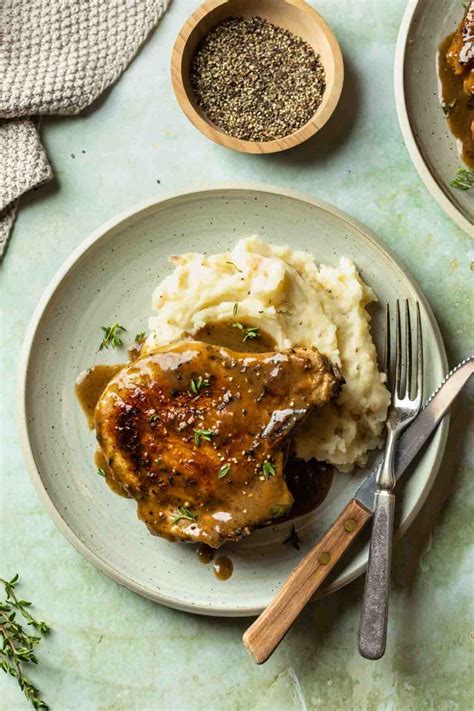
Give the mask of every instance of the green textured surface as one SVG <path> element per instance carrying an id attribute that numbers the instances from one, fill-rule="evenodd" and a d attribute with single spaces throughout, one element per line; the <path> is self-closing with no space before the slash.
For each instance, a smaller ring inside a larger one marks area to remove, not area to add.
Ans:
<path id="1" fill-rule="evenodd" d="M 254 666 L 243 649 L 240 638 L 249 621 L 200 618 L 154 605 L 104 577 L 74 551 L 44 512 L 31 485 L 20 452 L 15 422 L 15 376 L 20 346 L 28 320 L 46 284 L 72 249 L 105 220 L 140 200 L 183 189 L 239 180 L 270 183 L 305 191 L 348 211 L 380 235 L 421 283 L 441 326 L 451 366 L 472 350 L 471 252 L 468 237 L 449 220 L 426 191 L 409 159 L 398 128 L 392 86 L 393 53 L 405 1 L 357 0 L 313 2 L 332 26 L 341 43 L 346 62 L 346 81 L 341 103 L 333 119 L 314 140 L 290 153 L 265 157 L 234 154 L 202 137 L 178 110 L 171 89 L 168 67 L 171 48 L 177 31 L 197 2 L 184 0 L 174 3 L 133 65 L 94 110 L 75 118 L 44 120 L 42 133 L 57 179 L 24 201 L 2 269 L 1 424 L 1 576 L 21 572 L 25 596 L 35 601 L 37 610 L 55 629 L 39 651 L 40 667 L 33 674 L 53 709 L 221 710 L 337 709 L 368 710 L 471 709 L 473 660 L 472 463 L 468 456 L 466 397 L 454 413 L 446 457 L 431 495 L 417 521 L 395 549 L 388 650 L 383 660 L 373 663 L 358 657 L 356 641 L 363 580 L 309 606 L 272 659 L 262 668 Z M 28 708 L 13 680 L 2 675 L 0 679 L 0 709 Z"/>

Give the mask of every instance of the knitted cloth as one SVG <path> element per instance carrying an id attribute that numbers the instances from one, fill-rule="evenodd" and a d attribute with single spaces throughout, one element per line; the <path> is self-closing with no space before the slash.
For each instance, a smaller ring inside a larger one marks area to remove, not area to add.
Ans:
<path id="1" fill-rule="evenodd" d="M 0 259 L 4 251 L 13 224 L 18 198 L 29 189 L 50 179 L 52 171 L 40 142 L 35 124 L 26 117 L 44 114 L 76 114 L 90 104 L 121 75 L 165 10 L 171 0 L 0 0 Z"/>

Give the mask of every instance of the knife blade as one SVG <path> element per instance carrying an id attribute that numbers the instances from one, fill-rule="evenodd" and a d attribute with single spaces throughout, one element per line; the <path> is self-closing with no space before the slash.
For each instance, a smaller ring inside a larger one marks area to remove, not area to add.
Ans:
<path id="1" fill-rule="evenodd" d="M 377 475 L 377 467 L 374 472 L 367 476 L 331 526 L 298 564 L 269 605 L 243 635 L 244 644 L 257 663 L 261 664 L 269 658 L 303 608 L 326 579 L 328 575 L 372 517 Z M 396 480 L 401 477 L 434 430 L 474 371 L 474 357 L 472 356 L 461 363 L 448 374 L 439 387 L 425 403 L 424 407 L 399 444 L 399 453 L 396 463 Z"/>
<path id="2" fill-rule="evenodd" d="M 395 476 L 397 482 L 431 435 L 463 387 L 474 372 L 474 356 L 470 356 L 449 372 L 440 385 L 427 400 L 418 416 L 402 437 L 398 446 L 395 465 Z M 374 512 L 374 497 L 377 486 L 377 475 L 381 462 L 379 462 L 372 474 L 368 475 L 356 491 L 353 498 L 370 511 Z"/>

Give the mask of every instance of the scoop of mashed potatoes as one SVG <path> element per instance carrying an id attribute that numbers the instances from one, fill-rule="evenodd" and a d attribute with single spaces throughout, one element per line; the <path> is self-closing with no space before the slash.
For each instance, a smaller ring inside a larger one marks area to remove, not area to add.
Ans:
<path id="1" fill-rule="evenodd" d="M 177 268 L 154 291 L 152 305 L 156 314 L 149 319 L 150 334 L 145 345 L 146 350 L 168 344 L 196 334 L 206 325 L 229 321 L 235 318 L 234 304 L 238 304 L 238 321 L 271 336 L 277 349 L 306 346 L 314 346 L 338 365 L 346 381 L 337 400 L 311 414 L 295 436 L 296 454 L 305 459 L 315 458 L 347 471 L 355 465 L 364 466 L 368 451 L 381 445 L 383 428 L 389 402 L 389 394 L 384 384 L 386 376 L 378 371 L 376 350 L 370 334 L 370 318 L 365 306 L 376 299 L 373 292 L 361 279 L 353 262 L 343 256 L 337 267 L 318 266 L 313 257 L 304 252 L 265 243 L 256 236 L 240 240 L 232 251 L 209 256 L 193 253 L 171 258 Z"/>

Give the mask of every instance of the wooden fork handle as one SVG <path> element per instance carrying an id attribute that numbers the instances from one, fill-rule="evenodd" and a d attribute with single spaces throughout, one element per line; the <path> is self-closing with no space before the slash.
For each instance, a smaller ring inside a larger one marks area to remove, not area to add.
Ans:
<path id="1" fill-rule="evenodd" d="M 337 519 L 321 540 L 315 546 L 299 563 L 272 602 L 242 636 L 244 644 L 257 663 L 261 664 L 269 658 L 301 611 L 360 532 L 373 514 L 353 499 L 343 510 Z"/>

